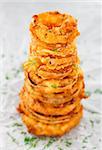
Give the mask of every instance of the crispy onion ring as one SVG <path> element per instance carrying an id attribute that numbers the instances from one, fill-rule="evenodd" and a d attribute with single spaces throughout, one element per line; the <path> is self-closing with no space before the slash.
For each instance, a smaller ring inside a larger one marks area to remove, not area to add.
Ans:
<path id="1" fill-rule="evenodd" d="M 52 33 L 47 31 L 49 30 L 46 28 L 44 30 L 44 27 L 39 25 L 40 26 L 34 26 L 36 27 L 31 26 L 31 30 L 30 28 L 32 35 L 32 36 L 36 36 L 36 38 L 40 39 L 42 41 L 47 43 L 48 44 L 55 44 L 59 43 L 64 44 L 69 43 L 69 45 L 72 41 L 73 43 L 73 41 L 79 34 L 78 30 L 77 29 L 73 29 L 75 30 L 69 32 L 69 33 L 66 34 L 68 35 L 63 34 L 65 35 L 59 34 L 58 36 L 57 32 L 55 35 L 54 31 L 55 32 L 54 30 Z"/>
<path id="2" fill-rule="evenodd" d="M 71 91 L 72 86 L 77 82 L 77 78 L 75 79 L 64 79 L 64 81 L 63 83 L 60 79 L 60 81 L 56 80 L 48 80 L 44 81 L 40 84 L 37 85 L 32 83 L 31 80 L 27 79 L 24 81 L 27 82 L 29 84 L 30 84 L 31 87 L 33 87 L 34 91 L 38 91 L 42 93 L 49 94 L 56 93 L 65 92 L 63 93 L 69 92 L 70 89 Z"/>
<path id="3" fill-rule="evenodd" d="M 56 58 L 46 57 L 42 57 L 34 55 L 35 56 L 30 56 L 29 60 L 24 63 L 24 70 L 31 70 L 35 71 L 39 68 L 42 67 L 48 69 L 53 70 L 57 69 L 56 70 L 64 69 L 66 67 L 70 66 L 74 64 L 77 64 L 75 65 L 79 64 L 79 58 L 76 56 L 67 57 L 63 58 Z"/>
<path id="4" fill-rule="evenodd" d="M 74 80 L 71 79 L 67 80 L 69 83 L 65 85 L 64 85 L 63 81 L 62 84 L 60 80 L 60 84 L 57 80 L 51 80 L 50 82 L 50 79 L 48 82 L 48 80 L 44 82 L 41 84 L 36 85 L 31 82 L 30 80 L 26 79 L 25 80 L 25 84 L 29 84 L 34 91 L 39 92 L 45 94 L 50 94 L 63 93 L 61 92 L 67 93 L 71 93 L 72 94 L 71 90 L 72 92 L 72 87 L 76 87 L 80 82 L 82 83 L 83 82 L 79 80 L 82 78 L 80 76 L 79 79 L 72 79 Z M 53 82 L 51 84 L 51 81 Z"/>
<path id="5" fill-rule="evenodd" d="M 40 59 L 41 61 L 41 62 L 46 69 L 49 68 L 47 69 L 55 70 L 53 69 L 60 70 L 62 68 L 64 68 L 73 64 L 78 64 L 79 62 L 79 58 L 76 56 L 70 56 L 72 57 L 58 58 L 44 57 Z"/>
<path id="6" fill-rule="evenodd" d="M 81 76 L 83 77 L 83 75 L 79 74 L 76 76 L 71 77 L 73 78 L 69 78 L 68 76 L 64 78 L 59 80 L 60 79 L 50 79 L 46 80 L 48 79 L 43 79 L 37 75 L 32 72 L 27 73 L 29 72 L 25 72 L 25 79 L 27 79 L 29 83 L 33 86 L 33 85 L 37 85 L 37 84 L 41 86 L 49 86 L 47 87 L 51 86 L 50 87 L 52 86 L 52 88 L 54 84 L 56 89 L 57 85 L 58 87 L 62 87 L 66 86 L 71 83 L 76 81 L 78 78 L 78 76 L 82 77 Z"/>
<path id="7" fill-rule="evenodd" d="M 60 93 L 46 94 L 39 92 L 41 91 L 36 91 L 26 82 L 25 81 L 24 88 L 29 94 L 30 94 L 32 98 L 37 99 L 40 101 L 47 103 L 53 104 L 57 106 L 60 104 L 62 104 L 69 101 L 73 98 L 78 97 L 76 96 L 80 95 L 80 92 L 83 96 L 81 97 L 84 97 L 84 92 L 83 88 L 84 84 L 83 86 L 83 81 L 80 81 L 80 80 L 72 87 L 75 89 L 70 90 L 66 93 L 62 93 L 64 92 Z"/>
<path id="8" fill-rule="evenodd" d="M 46 24 L 44 24 L 44 21 L 41 21 L 42 19 L 40 18 L 44 15 L 42 13 L 42 16 L 39 16 L 39 15 L 35 17 L 34 16 L 30 25 L 30 30 L 32 35 L 36 37 L 42 41 L 49 44 L 55 44 L 60 43 L 64 44 L 67 43 L 71 43 L 79 34 L 78 30 L 77 29 L 77 22 L 72 16 L 68 15 L 67 14 L 65 18 L 62 14 L 62 24 L 58 26 L 52 25 L 49 27 L 49 24 L 51 24 L 50 16 L 52 16 L 52 14 L 48 13 L 45 15 L 49 14 L 49 18 L 46 22 Z M 56 17 L 56 13 L 55 11 L 55 15 Z M 57 21 L 55 21 L 56 23 L 57 25 Z M 39 21 L 40 19 L 40 22 Z"/>
<path id="9" fill-rule="evenodd" d="M 31 86 L 35 88 L 35 84 L 37 88 L 38 87 L 42 87 L 43 88 L 44 87 L 53 88 L 57 89 L 55 88 L 62 88 L 69 87 L 70 88 L 71 87 L 77 82 L 78 78 L 72 77 L 74 78 L 69 78 L 67 77 L 63 79 L 59 80 L 58 79 L 54 79 L 44 80 L 38 84 L 37 84 L 35 80 L 35 82 L 30 78 L 29 73 L 25 80 L 27 80 L 27 81 Z M 80 79 L 82 77 L 83 79 L 83 76 L 79 75 Z"/>
<path id="10" fill-rule="evenodd" d="M 28 108 L 30 107 L 25 106 L 24 103 L 21 103 L 22 112 L 23 110 L 26 115 L 30 115 L 32 118 L 37 120 L 43 123 L 50 124 L 57 124 L 67 122 L 70 120 L 74 113 L 75 114 L 79 112 L 79 111 L 82 107 L 83 106 L 79 105 L 71 112 L 66 115 L 56 116 L 47 116 L 40 114 L 42 113 L 36 113 L 38 112 L 30 111 L 32 110 Z"/>
<path id="11" fill-rule="evenodd" d="M 60 14 L 60 13 L 56 11 L 54 12 L 48 12 L 42 13 L 38 15 L 34 15 L 32 18 L 35 20 L 31 20 L 35 23 L 38 23 L 39 22 L 45 25 L 45 26 L 49 26 L 49 27 L 53 26 L 54 27 L 61 26 L 64 20 L 66 20 L 68 15 L 66 14 Z M 76 20 L 73 20 L 75 19 L 71 16 L 68 17 L 70 17 L 70 21 L 71 19 L 74 23 Z"/>
<path id="12" fill-rule="evenodd" d="M 72 116 L 72 118 L 67 122 L 56 124 L 47 124 L 43 123 L 38 120 L 34 119 L 32 119 L 32 117 L 23 113 L 22 109 L 19 105 L 19 110 L 22 114 L 20 115 L 22 115 L 22 119 L 24 123 L 25 123 L 27 127 L 29 132 L 33 134 L 35 134 L 39 136 L 60 136 L 69 131 L 79 123 L 81 118 L 82 118 L 83 110 L 83 108 L 76 114 Z"/>
<path id="13" fill-rule="evenodd" d="M 29 71 L 30 70 L 25 71 L 25 74 L 26 78 L 27 78 L 32 82 L 36 84 L 38 84 L 46 80 L 52 80 L 51 76 L 52 77 L 53 75 L 53 80 L 60 80 L 58 79 L 62 80 L 62 78 L 65 82 L 65 80 L 71 78 L 72 80 L 78 78 L 79 74 L 81 76 L 83 76 L 83 73 L 81 69 L 79 68 L 75 68 L 74 70 L 74 66 L 73 68 L 66 68 L 66 73 L 63 73 L 63 74 L 55 72 L 56 73 L 52 72 L 46 72 L 43 70 L 41 72 L 41 68 L 37 71 L 39 72 L 40 70 L 40 75 L 38 75 L 36 71 L 36 74 L 33 70 Z M 45 74 L 43 73 L 45 72 Z M 47 78 L 48 77 L 50 78 Z"/>
<path id="14" fill-rule="evenodd" d="M 82 72 L 81 69 L 76 69 L 79 67 L 71 66 L 65 67 L 63 70 L 62 68 L 59 70 L 55 70 L 57 69 L 53 70 L 47 69 L 43 66 L 39 67 L 39 68 L 36 73 L 37 73 L 37 75 L 44 79 L 53 79 L 51 78 L 56 79 L 62 79 L 66 77 L 70 77 L 77 76 L 79 72 Z"/>
<path id="15" fill-rule="evenodd" d="M 30 94 L 27 93 L 24 89 L 25 88 L 23 88 L 20 93 L 21 102 L 22 102 L 26 105 L 28 105 L 29 109 L 32 109 L 30 110 L 34 111 L 47 115 L 64 115 L 70 112 L 78 105 L 79 105 L 81 99 L 79 98 L 81 97 L 77 97 L 71 100 L 71 101 L 64 104 L 58 105 L 60 106 L 54 107 L 53 105 L 45 103 L 43 103 L 38 100 L 33 99 L 30 95 Z"/>
<path id="16" fill-rule="evenodd" d="M 47 81 L 47 79 L 44 79 L 39 76 L 36 74 L 33 71 L 27 72 L 25 71 L 25 78 L 28 78 L 28 80 L 30 80 L 31 83 L 37 85 L 37 84 L 41 84 L 43 82 Z M 61 82 L 63 79 L 64 83 L 67 82 L 68 79 L 70 80 L 69 76 L 66 76 L 65 78 L 62 79 L 60 79 L 61 81 L 59 81 L 60 80 L 55 78 L 55 79 L 53 79 L 55 81 Z M 71 80 L 77 79 L 77 78 L 79 74 L 76 74 L 71 77 Z M 50 79 L 48 79 L 48 82 Z M 52 79 L 51 80 L 52 80 Z"/>
<path id="17" fill-rule="evenodd" d="M 71 44 L 65 45 L 59 45 L 55 47 L 55 45 L 53 46 L 49 46 L 41 43 L 41 41 L 35 39 L 34 38 L 32 42 L 31 40 L 30 47 L 30 54 L 36 54 L 38 56 L 46 56 L 61 57 L 66 57 L 70 56 L 77 55 L 77 49 L 75 43 L 75 42 L 74 40 Z"/>

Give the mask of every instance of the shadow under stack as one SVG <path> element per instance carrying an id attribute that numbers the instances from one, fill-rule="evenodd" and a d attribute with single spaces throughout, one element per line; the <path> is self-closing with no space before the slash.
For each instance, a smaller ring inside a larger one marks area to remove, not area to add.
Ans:
<path id="1" fill-rule="evenodd" d="M 31 39 L 29 51 L 29 56 L 28 60 L 24 64 L 24 70 L 25 76 L 24 85 L 20 92 L 20 102 L 18 110 L 22 117 L 23 122 L 25 123 L 30 133 L 40 136 L 44 135 L 45 136 L 60 136 L 69 131 L 79 123 L 82 117 L 83 113 L 83 107 L 81 103 L 82 98 L 85 98 L 83 73 L 79 65 L 80 62 L 77 54 L 76 39 L 79 34 L 77 27 L 77 20 L 68 14 L 62 14 L 58 12 L 47 12 L 42 14 L 34 15 L 32 18 L 30 26 Z"/>

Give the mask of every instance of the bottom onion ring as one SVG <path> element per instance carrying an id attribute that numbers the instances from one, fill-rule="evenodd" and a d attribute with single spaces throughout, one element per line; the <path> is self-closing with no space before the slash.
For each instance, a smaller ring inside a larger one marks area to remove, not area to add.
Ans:
<path id="1" fill-rule="evenodd" d="M 26 114 L 23 113 L 24 112 L 20 110 L 20 109 L 19 107 L 19 111 L 22 112 L 22 118 L 23 121 L 26 125 L 28 129 L 28 133 L 29 132 L 38 136 L 52 136 L 52 137 L 56 136 L 60 136 L 67 132 L 68 132 L 79 123 L 81 118 L 82 118 L 83 111 L 83 107 L 80 108 L 82 109 L 78 110 L 80 111 L 72 115 L 71 119 L 67 122 L 55 124 L 49 124 L 43 123 L 38 120 L 34 119 L 30 116 Z"/>

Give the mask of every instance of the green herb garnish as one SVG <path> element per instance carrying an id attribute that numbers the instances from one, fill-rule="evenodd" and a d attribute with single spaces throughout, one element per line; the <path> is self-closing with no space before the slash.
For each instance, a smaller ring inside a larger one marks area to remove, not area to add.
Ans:
<path id="1" fill-rule="evenodd" d="M 40 140 L 44 141 L 45 139 L 46 141 L 46 137 L 40 137 Z"/>
<path id="2" fill-rule="evenodd" d="M 15 120 L 17 119 L 13 116 L 10 116 L 10 119 Z"/>
<path id="3" fill-rule="evenodd" d="M 86 76 L 89 78 L 91 78 L 91 76 L 89 75 Z"/>
<path id="4" fill-rule="evenodd" d="M 94 125 L 94 121 L 92 120 L 90 120 L 91 126 L 93 129 Z"/>
<path id="5" fill-rule="evenodd" d="M 32 147 L 36 147 L 37 143 L 37 141 L 38 141 L 36 137 L 25 137 L 24 140 L 25 145 L 28 145 Z"/>
<path id="6" fill-rule="evenodd" d="M 46 148 L 47 148 L 51 146 L 56 140 L 55 138 L 51 138 L 47 141 L 49 142 L 43 147 Z"/>
<path id="7" fill-rule="evenodd" d="M 72 143 L 71 141 L 67 139 L 65 142 L 66 146 L 68 147 L 73 144 Z"/>
<path id="8" fill-rule="evenodd" d="M 19 123 L 15 123 L 11 126 L 15 127 L 13 126 L 22 127 L 23 125 Z"/>
<path id="9" fill-rule="evenodd" d="M 82 142 L 85 143 L 89 142 L 87 141 L 88 137 L 85 137 Z"/>
<path id="10" fill-rule="evenodd" d="M 85 95 L 88 96 L 92 95 L 91 94 L 91 92 L 89 91 L 85 91 Z"/>
<path id="11" fill-rule="evenodd" d="M 93 147 L 93 149 L 98 149 L 95 147 Z"/>
<path id="12" fill-rule="evenodd" d="M 82 146 L 83 149 L 87 147 L 86 146 Z"/>
<path id="13" fill-rule="evenodd" d="M 26 135 L 27 133 L 23 131 L 21 131 L 21 134 Z"/>
<path id="14" fill-rule="evenodd" d="M 48 30 L 48 32 L 51 32 L 51 30 Z"/>
<path id="15" fill-rule="evenodd" d="M 52 51 L 57 52 L 59 51 L 56 49 L 52 49 Z"/>
<path id="16" fill-rule="evenodd" d="M 16 143 L 18 145 L 19 144 L 16 139 L 16 138 L 12 136 L 8 131 L 7 134 L 10 138 L 11 138 L 12 142 Z"/>
<path id="17" fill-rule="evenodd" d="M 86 137 L 88 138 L 92 137 L 92 134 L 91 134 Z"/>
<path id="18" fill-rule="evenodd" d="M 102 94 L 102 89 L 97 89 L 93 92 L 97 94 Z"/>
<path id="19" fill-rule="evenodd" d="M 22 71 L 19 69 L 17 69 L 16 72 L 18 74 Z"/>
<path id="20" fill-rule="evenodd" d="M 7 74 L 5 77 L 6 80 L 9 80 L 10 78 Z"/>
<path id="21" fill-rule="evenodd" d="M 24 139 L 24 143 L 27 144 L 28 144 L 36 140 L 38 138 L 34 137 L 25 137 Z"/>
<path id="22" fill-rule="evenodd" d="M 64 150 L 60 147 L 58 147 L 58 150 Z"/>
<path id="23" fill-rule="evenodd" d="M 90 112 L 93 114 L 99 114 L 96 112 Z"/>
<path id="24" fill-rule="evenodd" d="M 52 84 L 51 87 L 54 88 L 58 88 L 58 87 L 56 84 Z"/>

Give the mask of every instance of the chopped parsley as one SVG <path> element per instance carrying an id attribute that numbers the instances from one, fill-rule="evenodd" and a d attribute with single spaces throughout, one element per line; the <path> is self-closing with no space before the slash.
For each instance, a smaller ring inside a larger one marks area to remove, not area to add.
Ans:
<path id="1" fill-rule="evenodd" d="M 48 30 L 48 32 L 51 32 L 51 30 Z"/>
<path id="2" fill-rule="evenodd" d="M 65 145 L 68 147 L 72 145 L 72 143 L 68 138 L 65 142 Z"/>
<path id="3" fill-rule="evenodd" d="M 91 92 L 89 91 L 85 91 L 85 95 L 88 96 L 92 95 L 91 94 Z"/>
<path id="4" fill-rule="evenodd" d="M 44 141 L 45 139 L 46 141 L 46 137 L 40 137 L 40 140 Z"/>
<path id="5" fill-rule="evenodd" d="M 85 147 L 87 146 L 82 146 L 83 149 L 87 148 Z"/>
<path id="6" fill-rule="evenodd" d="M 88 143 L 87 139 L 89 138 L 87 137 L 85 137 L 82 142 L 84 143 Z"/>
<path id="7" fill-rule="evenodd" d="M 58 87 L 56 84 L 52 84 L 51 87 L 54 88 L 58 88 Z"/>
<path id="8" fill-rule="evenodd" d="M 64 150 L 60 147 L 58 147 L 58 150 Z"/>
<path id="9" fill-rule="evenodd" d="M 94 92 L 96 94 L 102 94 L 102 89 L 97 88 Z"/>
<path id="10" fill-rule="evenodd" d="M 87 136 L 83 139 L 82 143 L 83 142 L 84 143 L 88 143 L 88 138 L 92 137 L 92 134 L 91 134 Z"/>
<path id="11" fill-rule="evenodd" d="M 21 131 L 21 134 L 26 135 L 27 133 L 23 131 Z"/>
<path id="12" fill-rule="evenodd" d="M 6 80 L 9 80 L 10 78 L 7 74 L 5 77 Z"/>
<path id="13" fill-rule="evenodd" d="M 18 74 L 22 71 L 19 69 L 17 69 L 16 72 Z"/>
<path id="14" fill-rule="evenodd" d="M 25 137 L 24 139 L 24 143 L 25 145 L 29 145 L 31 147 L 36 147 L 38 142 L 38 138 L 36 137 Z"/>
<path id="15" fill-rule="evenodd" d="M 32 138 L 30 137 L 25 137 L 24 140 L 25 145 L 30 144 L 28 143 L 32 142 Z"/>
<path id="16" fill-rule="evenodd" d="M 93 149 L 98 149 L 95 147 L 93 147 Z"/>
<path id="17" fill-rule="evenodd" d="M 89 75 L 86 76 L 89 78 L 91 78 L 91 76 Z"/>
<path id="18" fill-rule="evenodd" d="M 96 112 L 90 112 L 93 114 L 99 114 Z"/>
<path id="19" fill-rule="evenodd" d="M 12 142 L 16 143 L 18 145 L 19 144 L 16 139 L 16 138 L 12 136 L 8 131 L 7 134 L 10 138 L 11 138 Z"/>
<path id="20" fill-rule="evenodd" d="M 47 148 L 51 146 L 56 140 L 55 138 L 50 138 L 47 143 L 44 147 L 45 148 Z"/>
<path id="21" fill-rule="evenodd" d="M 52 49 L 52 51 L 57 52 L 59 51 L 56 49 Z"/>
<path id="22" fill-rule="evenodd" d="M 90 120 L 91 126 L 93 129 L 94 125 L 94 121 L 92 120 Z"/>
<path id="23" fill-rule="evenodd" d="M 10 116 L 10 119 L 15 120 L 17 119 L 13 116 Z"/>
<path id="24" fill-rule="evenodd" d="M 23 125 L 19 123 L 15 123 L 11 126 L 15 127 L 13 126 L 22 127 Z"/>

